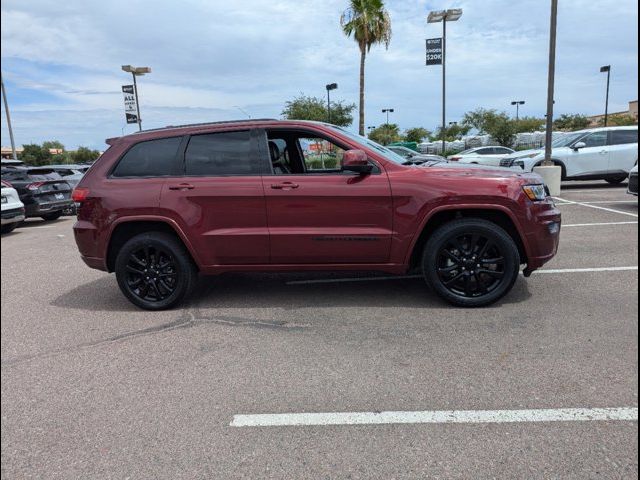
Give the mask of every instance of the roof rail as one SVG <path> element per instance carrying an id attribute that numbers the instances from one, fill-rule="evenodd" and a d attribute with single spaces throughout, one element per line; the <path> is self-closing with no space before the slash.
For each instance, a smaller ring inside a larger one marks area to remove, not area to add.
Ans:
<path id="1" fill-rule="evenodd" d="M 223 121 L 207 122 L 188 124 L 176 125 L 168 125 L 168 126 L 151 129 L 147 129 L 132 133 L 134 135 L 144 133 L 169 129 L 180 128 L 185 128 L 203 126 L 223 124 L 238 123 L 256 122 L 263 121 L 277 121 L 277 119 L 269 118 L 260 118 L 258 119 L 254 119 L 232 120 Z"/>

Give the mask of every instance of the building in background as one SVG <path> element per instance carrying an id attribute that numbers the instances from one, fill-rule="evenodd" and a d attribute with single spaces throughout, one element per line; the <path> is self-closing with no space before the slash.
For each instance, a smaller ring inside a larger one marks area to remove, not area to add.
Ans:
<path id="1" fill-rule="evenodd" d="M 630 116 L 634 118 L 636 123 L 638 123 L 638 100 L 634 100 L 629 102 L 629 107 L 627 111 L 613 112 L 608 114 L 609 117 L 622 116 Z M 605 114 L 600 114 L 589 117 L 590 123 L 590 127 L 594 127 L 601 126 L 604 119 Z"/>

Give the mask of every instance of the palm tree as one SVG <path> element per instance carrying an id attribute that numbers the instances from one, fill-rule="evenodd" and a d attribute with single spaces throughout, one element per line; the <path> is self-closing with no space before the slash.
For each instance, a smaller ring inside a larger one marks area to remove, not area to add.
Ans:
<path id="1" fill-rule="evenodd" d="M 364 136 L 364 87 L 365 61 L 366 55 L 374 44 L 384 43 L 387 49 L 391 39 L 391 23 L 388 13 L 384 7 L 384 0 L 350 0 L 350 7 L 342 14 L 340 22 L 345 35 L 354 38 L 360 48 L 360 63 L 359 134 Z"/>

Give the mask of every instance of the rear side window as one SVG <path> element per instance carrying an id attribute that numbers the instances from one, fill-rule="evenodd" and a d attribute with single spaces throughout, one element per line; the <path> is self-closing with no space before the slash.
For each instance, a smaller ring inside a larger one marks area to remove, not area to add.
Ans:
<path id="1" fill-rule="evenodd" d="M 236 131 L 192 136 L 189 141 L 185 154 L 185 175 L 190 176 L 252 175 L 259 175 L 261 171 L 257 156 L 252 154 L 250 131 Z"/>
<path id="2" fill-rule="evenodd" d="M 168 176 L 173 173 L 176 156 L 181 141 L 181 137 L 168 138 L 141 142 L 129 149 L 121 159 L 115 168 L 112 174 L 113 177 L 151 177 Z"/>
<path id="3" fill-rule="evenodd" d="M 611 145 L 633 144 L 638 143 L 638 130 L 613 130 L 611 133 Z"/>

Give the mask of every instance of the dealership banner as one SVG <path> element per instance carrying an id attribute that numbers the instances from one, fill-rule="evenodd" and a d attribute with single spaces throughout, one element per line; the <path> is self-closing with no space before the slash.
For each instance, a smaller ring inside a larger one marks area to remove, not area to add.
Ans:
<path id="1" fill-rule="evenodd" d="M 127 124 L 138 123 L 137 106 L 135 94 L 134 87 L 133 85 L 122 85 L 122 91 L 124 96 L 124 100 L 126 120 Z"/>
<path id="2" fill-rule="evenodd" d="M 431 39 L 426 39 L 426 65 L 442 65 L 443 53 L 443 49 L 442 38 L 433 38 Z"/>

